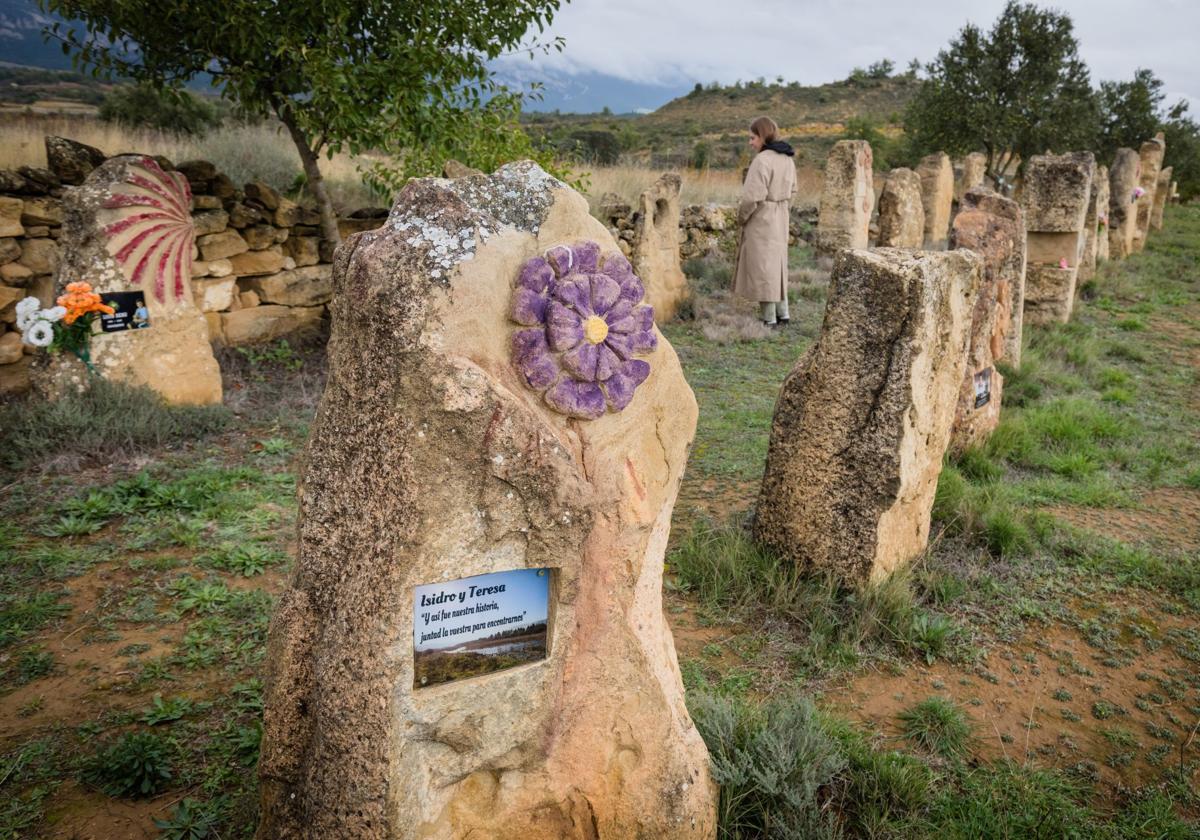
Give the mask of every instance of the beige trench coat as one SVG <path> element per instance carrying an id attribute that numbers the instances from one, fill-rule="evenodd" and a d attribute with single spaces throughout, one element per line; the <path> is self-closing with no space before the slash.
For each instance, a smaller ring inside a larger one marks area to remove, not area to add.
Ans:
<path id="1" fill-rule="evenodd" d="M 770 150 L 764 150 L 756 155 L 750 165 L 742 189 L 738 214 L 741 227 L 734 288 L 736 294 L 751 301 L 764 302 L 782 301 L 786 290 L 790 200 L 796 188 L 796 171 L 792 157 Z"/>

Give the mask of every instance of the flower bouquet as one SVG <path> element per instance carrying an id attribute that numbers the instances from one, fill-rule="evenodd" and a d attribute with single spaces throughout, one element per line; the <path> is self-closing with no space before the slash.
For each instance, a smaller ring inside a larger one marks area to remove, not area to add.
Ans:
<path id="1" fill-rule="evenodd" d="M 1131 203 L 1136 203 L 1146 192 L 1144 188 L 1138 186 L 1133 190 L 1132 199 Z"/>
<path id="2" fill-rule="evenodd" d="M 28 297 L 19 302 L 16 307 L 17 325 L 26 344 L 55 351 L 67 351 L 79 358 L 91 373 L 95 373 L 90 357 L 90 341 L 94 323 L 100 314 L 113 314 L 114 308 L 101 302 L 100 295 L 94 292 L 90 284 L 85 282 L 69 283 L 64 294 L 58 297 L 54 307 L 43 309 L 38 298 Z"/>

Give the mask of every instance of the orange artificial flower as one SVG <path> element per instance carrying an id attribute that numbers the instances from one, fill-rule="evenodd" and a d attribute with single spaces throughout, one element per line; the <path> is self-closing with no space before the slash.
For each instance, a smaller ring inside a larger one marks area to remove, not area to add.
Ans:
<path id="1" fill-rule="evenodd" d="M 72 282 L 67 285 L 65 293 L 57 298 L 57 304 L 66 308 L 67 312 L 63 319 L 64 323 L 69 325 L 74 323 L 78 318 L 91 312 L 100 312 L 106 314 L 113 314 L 113 308 L 102 303 L 100 295 L 92 291 L 91 285 L 86 282 Z"/>

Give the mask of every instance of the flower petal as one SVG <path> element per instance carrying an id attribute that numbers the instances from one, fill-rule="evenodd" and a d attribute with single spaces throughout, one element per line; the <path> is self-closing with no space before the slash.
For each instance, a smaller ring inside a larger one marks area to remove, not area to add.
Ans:
<path id="1" fill-rule="evenodd" d="M 609 407 L 617 411 L 624 409 L 632 400 L 636 388 L 648 377 L 650 370 L 649 364 L 641 360 L 633 360 L 624 363 L 619 371 L 604 382 L 604 389 Z"/>
<path id="2" fill-rule="evenodd" d="M 582 319 L 575 311 L 557 301 L 551 301 L 547 309 L 546 330 L 550 345 L 554 350 L 560 352 L 574 348 L 584 339 L 584 333 Z"/>
<path id="3" fill-rule="evenodd" d="M 634 354 L 634 346 L 632 337 L 629 334 L 610 332 L 604 343 L 622 360 L 629 360 Z"/>
<path id="4" fill-rule="evenodd" d="M 600 417 L 605 411 L 605 397 L 599 386 L 591 382 L 580 382 L 568 378 L 564 378 L 546 392 L 544 399 L 552 408 L 568 416 L 586 419 L 594 419 Z"/>
<path id="5" fill-rule="evenodd" d="M 622 289 L 616 281 L 604 274 L 594 274 L 589 277 L 590 285 L 590 297 L 592 309 L 596 314 L 605 314 L 617 303 Z"/>
<path id="6" fill-rule="evenodd" d="M 573 276 L 556 284 L 553 295 L 560 301 L 572 307 L 583 317 L 587 317 L 593 314 L 590 302 L 590 288 L 585 276 Z"/>
<path id="7" fill-rule="evenodd" d="M 540 293 L 546 290 L 554 281 L 554 272 L 545 258 L 539 256 L 530 259 L 523 266 L 518 281 L 519 286 L 536 293 Z"/>
<path id="8" fill-rule="evenodd" d="M 605 256 L 603 267 L 601 271 L 611 277 L 619 283 L 626 277 L 633 274 L 632 267 L 627 258 L 618 253 L 610 253 Z"/>
<path id="9" fill-rule="evenodd" d="M 647 305 L 634 308 L 633 315 L 635 322 L 642 331 L 652 331 L 654 326 L 654 316 L 653 307 Z"/>
<path id="10" fill-rule="evenodd" d="M 621 298 L 635 304 L 640 302 L 644 298 L 645 292 L 644 286 L 638 277 L 631 273 L 621 280 L 617 281 L 621 284 Z"/>
<path id="11" fill-rule="evenodd" d="M 563 366 L 572 376 L 582 381 L 595 381 L 599 354 L 598 346 L 586 342 L 563 354 L 562 359 Z"/>
<path id="12" fill-rule="evenodd" d="M 512 356 L 514 364 L 529 385 L 537 390 L 544 390 L 558 378 L 560 373 L 559 365 L 549 351 L 544 334 L 541 330 L 522 330 L 514 333 L 512 339 Z"/>
<path id="13" fill-rule="evenodd" d="M 592 241 L 578 241 L 572 248 L 574 260 L 571 271 L 588 274 L 596 272 L 600 254 L 600 246 Z"/>
<path id="14" fill-rule="evenodd" d="M 561 278 L 573 271 L 574 255 L 570 247 L 565 245 L 556 245 L 546 251 L 545 257 L 557 276 Z"/>
<path id="15" fill-rule="evenodd" d="M 596 380 L 602 382 L 608 379 L 616 373 L 622 367 L 622 361 L 610 347 L 602 342 L 597 348 Z"/>
<path id="16" fill-rule="evenodd" d="M 657 346 L 657 336 L 653 330 L 646 330 L 631 334 L 631 338 L 634 351 L 640 353 L 653 351 Z"/>
<path id="17" fill-rule="evenodd" d="M 548 299 L 543 295 L 523 287 L 519 287 L 514 290 L 512 298 L 510 316 L 511 320 L 526 326 L 534 326 L 545 322 Z"/>

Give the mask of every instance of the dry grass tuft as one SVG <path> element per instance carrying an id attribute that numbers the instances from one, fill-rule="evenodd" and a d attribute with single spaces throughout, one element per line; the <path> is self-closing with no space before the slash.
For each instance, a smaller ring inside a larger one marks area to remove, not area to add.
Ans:
<path id="1" fill-rule="evenodd" d="M 23 165 L 46 167 L 44 136 L 49 135 L 63 136 L 98 148 L 109 155 L 137 152 L 164 156 L 175 162 L 198 158 L 211 161 L 239 185 L 255 179 L 262 179 L 277 189 L 287 191 L 292 190 L 303 170 L 297 152 L 281 126 L 268 122 L 251 125 L 227 125 L 199 137 L 186 137 L 149 129 L 134 129 L 103 121 L 88 115 L 54 115 L 21 114 L 0 116 L 0 168 L 15 168 Z M 338 209 L 349 210 L 383 202 L 366 188 L 358 172 L 355 159 L 347 155 L 321 160 L 322 170 Z"/>

